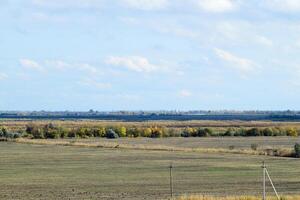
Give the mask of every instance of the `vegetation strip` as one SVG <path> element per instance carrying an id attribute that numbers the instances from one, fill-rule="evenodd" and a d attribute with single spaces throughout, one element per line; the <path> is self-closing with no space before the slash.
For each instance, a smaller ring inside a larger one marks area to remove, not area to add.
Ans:
<path id="1" fill-rule="evenodd" d="M 229 150 L 231 149 L 211 148 L 199 148 L 177 147 L 171 147 L 160 145 L 141 145 L 135 144 L 137 145 L 123 144 L 115 143 L 101 142 L 99 141 L 91 143 L 87 143 L 78 141 L 51 140 L 39 139 L 31 140 L 33 139 L 20 138 L 16 138 L 18 139 L 12 140 L 18 143 L 32 144 L 45 145 L 52 145 L 73 146 L 84 147 L 99 148 L 122 149 L 142 150 L 163 151 L 175 151 L 188 152 L 211 153 L 227 153 L 236 154 L 259 155 L 264 155 L 284 157 L 290 157 L 293 152 L 291 149 L 283 149 L 277 150 L 277 154 L 269 153 L 270 150 L 255 150 L 237 149 Z"/>

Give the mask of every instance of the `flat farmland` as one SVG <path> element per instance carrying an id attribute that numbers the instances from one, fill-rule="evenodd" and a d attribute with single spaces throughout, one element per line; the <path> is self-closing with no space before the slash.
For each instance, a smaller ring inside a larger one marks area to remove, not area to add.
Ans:
<path id="1" fill-rule="evenodd" d="M 261 191 L 261 178 L 262 171 L 260 167 L 262 161 L 266 160 L 271 175 L 280 194 L 300 194 L 300 160 L 296 159 L 233 154 L 220 154 L 174 151 L 159 151 L 110 148 L 94 148 L 70 146 L 21 144 L 12 142 L 1 142 L 0 147 L 0 189 L 0 199 L 167 199 L 169 195 L 169 166 L 171 162 L 174 166 L 173 171 L 174 191 L 175 195 L 192 194 L 231 195 L 259 195 Z M 143 139 L 129 139 L 111 140 L 111 142 L 119 142 L 166 143 L 174 145 L 187 145 L 191 142 L 191 145 L 195 145 L 192 140 L 179 138 L 153 140 Z M 294 142 L 287 139 L 283 144 L 288 146 Z M 267 191 L 271 194 L 270 185 Z M 89 139 L 84 142 L 94 142 Z M 213 140 L 213 137 L 206 140 Z"/>

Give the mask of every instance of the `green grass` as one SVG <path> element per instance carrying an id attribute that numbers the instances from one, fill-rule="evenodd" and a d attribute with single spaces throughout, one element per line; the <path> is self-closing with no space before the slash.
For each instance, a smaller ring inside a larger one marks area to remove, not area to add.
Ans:
<path id="1" fill-rule="evenodd" d="M 261 173 L 260 165 L 262 160 L 266 159 L 269 166 L 269 170 L 280 193 L 286 195 L 291 194 L 295 195 L 300 194 L 300 160 L 296 159 L 229 154 L 208 154 L 188 152 L 153 151 L 117 149 L 87 148 L 81 147 L 42 145 L 19 144 L 15 143 L 0 143 L 0 190 L 0 199 L 167 199 L 169 194 L 169 171 L 168 167 L 171 162 L 174 166 L 174 191 L 176 195 L 191 194 L 232 195 L 258 195 L 261 191 Z M 170 143 L 169 139 L 139 141 L 140 140 L 131 140 L 147 143 Z M 189 140 L 179 140 L 170 142 L 186 145 Z M 129 138 L 124 141 L 129 142 Z M 268 191 L 271 191 L 269 186 Z"/>

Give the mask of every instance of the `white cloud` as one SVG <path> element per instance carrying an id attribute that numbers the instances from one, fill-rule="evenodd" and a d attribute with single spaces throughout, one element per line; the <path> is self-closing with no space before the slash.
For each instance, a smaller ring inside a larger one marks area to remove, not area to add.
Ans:
<path id="1" fill-rule="evenodd" d="M 300 1 L 298 0 L 264 0 L 265 5 L 269 8 L 273 10 L 285 12 L 295 12 L 300 11 Z"/>
<path id="2" fill-rule="evenodd" d="M 81 81 L 77 83 L 83 86 L 85 86 L 96 89 L 109 89 L 113 86 L 109 83 L 104 83 L 98 82 L 92 79 L 83 79 L 85 80 L 81 80 Z"/>
<path id="3" fill-rule="evenodd" d="M 44 68 L 36 61 L 29 59 L 20 59 L 20 62 L 21 66 L 27 69 L 30 69 L 40 71 L 44 71 Z"/>
<path id="4" fill-rule="evenodd" d="M 186 90 L 182 90 L 180 91 L 179 92 L 179 96 L 182 97 L 188 97 L 192 96 L 192 93 L 190 91 Z"/>
<path id="5" fill-rule="evenodd" d="M 5 73 L 0 72 L 0 80 L 4 80 L 8 78 L 8 75 Z"/>
<path id="6" fill-rule="evenodd" d="M 207 12 L 211 12 L 218 13 L 232 11 L 236 9 L 237 7 L 237 3 L 233 0 L 196 0 L 196 4 L 203 10 Z"/>
<path id="7" fill-rule="evenodd" d="M 226 62 L 230 64 L 230 67 L 236 70 L 243 74 L 246 73 L 254 71 L 256 67 L 256 64 L 252 61 L 248 59 L 239 57 L 229 52 L 219 49 L 216 48 L 215 51 L 216 55 L 221 59 Z"/>
<path id="8" fill-rule="evenodd" d="M 117 66 L 125 67 L 126 68 L 133 71 L 140 72 L 148 73 L 154 71 L 158 69 L 158 66 L 154 65 L 149 62 L 147 58 L 142 57 L 138 56 L 122 57 L 110 56 L 105 62 L 110 65 Z"/>
<path id="9" fill-rule="evenodd" d="M 147 10 L 157 10 L 162 9 L 167 7 L 169 3 L 169 0 L 121 0 L 123 4 L 129 7 L 136 8 L 134 9 Z"/>
<path id="10" fill-rule="evenodd" d="M 46 62 L 45 60 L 45 65 L 49 67 L 51 67 L 60 70 L 64 71 L 67 70 L 76 70 L 85 71 L 93 74 L 98 72 L 98 69 L 95 67 L 87 63 L 70 63 L 60 60 L 47 60 Z"/>

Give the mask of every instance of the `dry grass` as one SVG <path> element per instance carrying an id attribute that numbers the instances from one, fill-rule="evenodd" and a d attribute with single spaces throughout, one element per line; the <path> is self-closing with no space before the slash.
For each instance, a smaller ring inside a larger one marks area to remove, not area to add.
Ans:
<path id="1" fill-rule="evenodd" d="M 120 149 L 139 150 L 163 151 L 175 151 L 188 152 L 211 153 L 227 153 L 234 154 L 257 155 L 264 155 L 284 157 L 291 157 L 292 153 L 293 153 L 292 149 L 278 149 L 275 151 L 272 149 L 262 149 L 258 150 L 244 149 L 232 149 L 234 150 L 219 148 L 201 148 L 179 147 L 174 147 L 161 145 L 147 144 L 123 144 L 116 142 L 112 142 L 98 141 L 86 143 L 84 140 L 56 140 L 34 139 L 36 140 L 30 139 L 21 138 L 14 140 L 18 143 L 34 144 L 45 145 L 52 145 L 73 146 L 93 148 L 116 148 Z"/>
<path id="2" fill-rule="evenodd" d="M 46 124 L 51 123 L 68 128 L 84 127 L 119 126 L 131 126 L 142 127 L 157 126 L 173 128 L 196 127 L 209 127 L 217 129 L 225 129 L 229 127 L 243 127 L 250 128 L 257 127 L 261 128 L 270 127 L 283 127 L 281 128 L 291 127 L 300 128 L 300 122 L 282 122 L 260 121 L 225 121 L 227 120 L 221 121 L 203 120 L 181 121 L 156 121 L 134 122 L 115 121 L 99 120 L 65 120 L 67 121 L 61 120 L 0 120 L 0 126 L 5 126 L 12 129 L 25 129 L 26 124 L 33 123 L 42 126 Z"/>
<path id="3" fill-rule="evenodd" d="M 216 197 L 200 195 L 195 195 L 193 196 L 184 196 L 177 199 L 180 200 L 261 200 L 262 198 L 263 197 L 248 196 L 230 197 Z M 300 196 L 284 196 L 286 197 L 281 197 L 281 200 L 300 200 Z M 278 200 L 277 197 L 268 197 L 267 200 Z"/>

